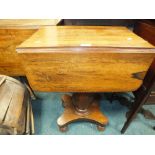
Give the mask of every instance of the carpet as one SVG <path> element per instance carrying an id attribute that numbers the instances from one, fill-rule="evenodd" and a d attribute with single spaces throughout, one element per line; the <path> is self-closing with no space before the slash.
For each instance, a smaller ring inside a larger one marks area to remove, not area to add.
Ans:
<path id="1" fill-rule="evenodd" d="M 103 113 L 109 118 L 109 123 L 106 127 L 104 131 L 98 131 L 95 124 L 94 124 L 87 122 L 79 122 L 73 123 L 68 126 L 68 131 L 64 133 L 60 132 L 59 130 L 56 122 L 58 117 L 63 113 L 63 108 L 61 102 L 61 97 L 64 93 L 53 93 L 35 92 L 37 97 L 37 100 L 32 101 L 33 110 L 34 114 L 35 126 L 35 134 L 38 135 L 121 135 L 120 131 L 126 119 L 125 115 L 128 110 L 126 107 L 121 105 L 118 100 L 115 100 L 111 102 L 105 98 L 103 93 L 102 95 L 102 99 L 100 102 L 100 108 Z M 143 115 L 142 114 L 138 114 L 125 133 L 125 135 L 153 135 L 155 134 L 155 130 L 152 129 L 153 126 L 155 126 L 155 120 L 151 120 L 145 119 Z M 155 105 L 144 105 L 144 108 L 149 110 L 155 114 Z"/>

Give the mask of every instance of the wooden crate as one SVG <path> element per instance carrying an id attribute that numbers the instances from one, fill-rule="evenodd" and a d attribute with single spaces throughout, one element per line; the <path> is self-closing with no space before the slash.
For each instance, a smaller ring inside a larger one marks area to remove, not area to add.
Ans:
<path id="1" fill-rule="evenodd" d="M 30 131 L 31 125 L 32 127 L 34 126 L 30 123 L 33 122 L 32 112 L 32 108 L 31 107 L 29 93 L 23 84 L 17 80 L 10 77 L 0 75 L 0 134 L 26 134 L 30 133 Z"/>

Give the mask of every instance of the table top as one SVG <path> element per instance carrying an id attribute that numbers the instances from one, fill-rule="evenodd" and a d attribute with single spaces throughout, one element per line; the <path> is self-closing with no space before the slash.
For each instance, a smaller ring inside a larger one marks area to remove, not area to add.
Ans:
<path id="1" fill-rule="evenodd" d="M 17 51 L 23 60 L 26 74 L 32 88 L 37 91 L 58 92 L 120 92 L 133 91 L 140 87 L 142 83 L 143 76 L 139 75 L 139 73 L 146 73 L 155 55 L 155 47 L 143 39 L 141 38 L 125 27 L 105 26 L 51 26 L 40 29 L 28 39 L 21 44 L 17 49 Z M 140 77 L 140 79 L 134 78 L 137 73 Z M 125 82 L 125 86 L 121 84 Z"/>
<path id="2" fill-rule="evenodd" d="M 41 28 L 28 39 L 18 46 L 18 49 L 37 48 L 52 48 L 79 47 L 94 47 L 101 48 L 105 47 L 122 48 L 147 48 L 154 49 L 155 47 L 146 41 L 142 38 L 138 36 L 130 30 L 128 28 L 120 26 L 46 26 L 48 27 Z"/>
<path id="3" fill-rule="evenodd" d="M 34 27 L 43 26 L 56 25 L 62 20 L 60 19 L 0 19 L 0 29 L 5 28 L 12 28 L 27 27 L 25 28 L 29 27 L 33 28 Z"/>

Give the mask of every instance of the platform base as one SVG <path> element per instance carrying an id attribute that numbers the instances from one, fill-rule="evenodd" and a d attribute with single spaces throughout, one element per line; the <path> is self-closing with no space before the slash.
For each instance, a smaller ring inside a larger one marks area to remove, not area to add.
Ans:
<path id="1" fill-rule="evenodd" d="M 100 111 L 99 104 L 97 100 L 94 100 L 90 105 L 87 110 L 80 112 L 78 111 L 73 103 L 73 101 L 72 96 L 66 95 L 65 94 L 62 98 L 62 103 L 64 107 L 64 113 L 58 118 L 57 123 L 60 131 L 64 132 L 67 131 L 68 127 L 67 128 L 68 124 L 78 121 L 88 121 L 96 124 L 99 131 L 103 131 L 105 127 L 108 123 L 108 118 Z"/>

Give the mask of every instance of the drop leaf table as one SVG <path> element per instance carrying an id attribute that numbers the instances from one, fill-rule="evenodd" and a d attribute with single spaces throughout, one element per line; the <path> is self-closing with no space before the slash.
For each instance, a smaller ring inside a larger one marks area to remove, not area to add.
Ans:
<path id="1" fill-rule="evenodd" d="M 142 85 L 145 75 L 155 56 L 155 47 L 143 39 L 141 38 L 125 27 L 117 26 L 46 26 L 48 27 L 41 28 L 25 41 L 18 46 L 16 50 L 22 60 L 26 75 L 32 88 L 37 91 L 54 92 L 70 92 L 74 94 L 71 96 L 65 94 L 62 98 L 64 108 L 64 113 L 58 118 L 57 122 L 61 131 L 66 131 L 68 124 L 78 120 L 90 121 L 96 123 L 99 130 L 103 130 L 105 126 L 108 122 L 108 118 L 100 112 L 98 101 L 99 102 L 98 92 L 120 92 L 135 91 Z"/>

